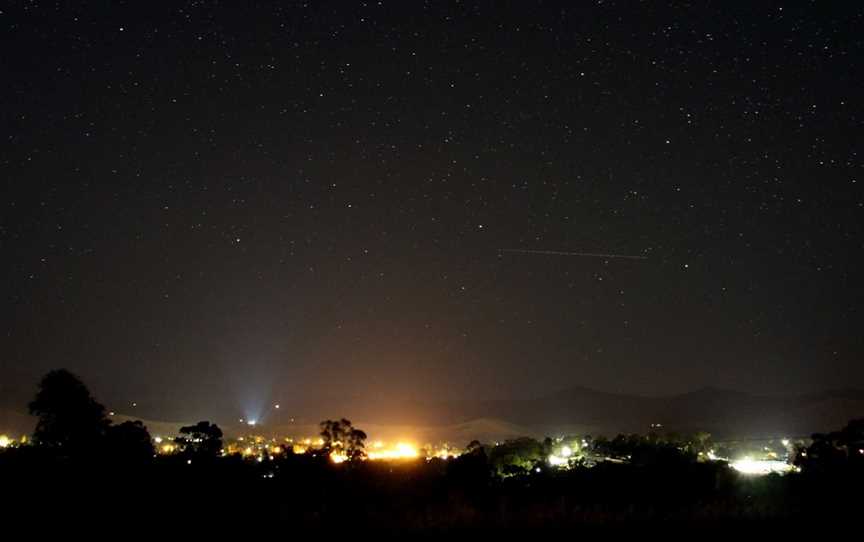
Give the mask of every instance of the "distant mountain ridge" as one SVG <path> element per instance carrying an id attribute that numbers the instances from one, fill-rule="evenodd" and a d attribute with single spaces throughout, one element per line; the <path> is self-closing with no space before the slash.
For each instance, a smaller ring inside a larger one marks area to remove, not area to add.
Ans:
<path id="1" fill-rule="evenodd" d="M 559 434 L 563 432 L 590 432 L 596 434 L 615 434 L 621 432 L 646 432 L 655 424 L 660 424 L 665 431 L 685 432 L 706 431 L 725 437 L 750 437 L 809 434 L 841 427 L 850 419 L 864 416 L 864 390 L 844 389 L 793 396 L 770 396 L 710 387 L 670 396 L 650 397 L 601 391 L 583 387 L 573 387 L 536 398 L 450 401 L 400 401 L 383 398 L 347 397 L 329 401 L 326 411 L 304 406 L 292 410 L 292 415 L 309 422 L 327 417 L 344 416 L 358 420 L 371 420 L 384 425 L 453 426 L 483 419 L 495 420 L 526 429 L 532 434 Z"/>
<path id="2" fill-rule="evenodd" d="M 653 424 L 660 424 L 665 431 L 688 432 L 704 430 L 720 436 L 749 436 L 802 435 L 839 428 L 851 419 L 864 416 L 864 390 L 844 389 L 797 396 L 768 396 L 708 387 L 681 394 L 662 397 L 648 397 L 599 391 L 582 387 L 573 387 L 534 399 L 444 402 L 416 402 L 388 409 L 385 413 L 365 412 L 363 418 L 406 423 L 405 416 L 411 416 L 417 423 L 450 425 L 485 418 L 501 420 L 542 433 L 556 434 L 569 427 L 578 427 L 598 433 L 647 432 Z"/>
<path id="3" fill-rule="evenodd" d="M 648 432 L 653 424 L 662 424 L 662 430 L 682 433 L 707 431 L 719 438 L 793 436 L 829 431 L 842 427 L 850 419 L 864 417 L 864 390 L 842 389 L 792 396 L 772 396 L 708 387 L 680 394 L 661 397 L 649 397 L 600 391 L 583 387 L 573 387 L 532 399 L 457 401 L 402 401 L 373 396 L 343 397 L 327 401 L 326 409 L 308 405 L 289 405 L 261 420 L 266 426 L 286 428 L 293 424 L 313 427 L 321 419 L 344 417 L 383 427 L 423 427 L 425 431 L 456 432 L 461 439 L 473 428 L 488 438 L 507 438 L 520 431 L 532 436 L 570 433 L 613 434 L 624 432 Z M 24 405 L 20 408 L 0 410 L 0 431 L 29 432 L 36 420 L 24 413 Z M 213 420 L 226 426 L 236 425 L 236 419 L 223 419 L 213 415 Z"/>

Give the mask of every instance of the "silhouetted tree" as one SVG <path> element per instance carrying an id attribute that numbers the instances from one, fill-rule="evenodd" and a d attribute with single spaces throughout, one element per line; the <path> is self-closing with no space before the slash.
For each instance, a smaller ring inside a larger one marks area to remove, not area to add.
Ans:
<path id="1" fill-rule="evenodd" d="M 90 394 L 89 390 L 79 378 L 64 368 L 47 373 L 40 382 L 36 396 L 29 404 L 29 412 L 39 418 L 32 438 L 37 445 L 57 449 L 63 453 L 72 455 L 84 453 L 94 450 L 100 443 L 110 423 L 105 414 L 105 407 L 96 401 Z"/>
<path id="2" fill-rule="evenodd" d="M 531 438 L 524 437 L 507 441 L 492 448 L 489 453 L 489 463 L 500 473 L 506 475 L 528 471 L 546 459 L 543 443 Z M 549 445 L 551 449 L 551 439 Z"/>
<path id="3" fill-rule="evenodd" d="M 484 448 L 478 440 L 473 440 L 467 445 L 465 453 L 447 462 L 446 470 L 448 477 L 458 485 L 476 490 L 487 486 L 491 478 L 491 470 L 489 466 L 489 462 Z"/>
<path id="4" fill-rule="evenodd" d="M 854 469 L 860 472 L 864 471 L 864 418 L 850 421 L 842 430 L 823 434 L 814 434 L 810 446 L 798 450 L 793 462 L 807 472 L 840 472 Z"/>
<path id="5" fill-rule="evenodd" d="M 466 447 L 466 454 L 475 454 L 479 452 L 483 452 L 483 447 L 481 443 L 477 440 L 472 440 Z"/>
<path id="6" fill-rule="evenodd" d="M 693 445 L 673 435 L 665 436 L 653 433 L 644 436 L 636 434 L 619 434 L 611 440 L 601 437 L 596 438 L 592 444 L 592 454 L 600 458 L 611 459 L 631 463 L 635 465 L 681 465 L 697 461 L 697 454 Z"/>
<path id="7" fill-rule="evenodd" d="M 143 463 L 149 462 L 153 458 L 155 451 L 148 430 L 140 420 L 124 422 L 118 425 L 113 425 L 108 428 L 106 434 L 106 448 L 112 459 L 116 461 Z"/>
<path id="8" fill-rule="evenodd" d="M 321 433 L 321 437 L 324 442 L 322 449 L 326 454 L 334 453 L 346 456 L 348 460 L 361 459 L 365 456 L 365 442 L 367 435 L 363 431 L 353 427 L 350 421 L 344 418 L 338 421 L 330 420 L 325 420 L 320 423 Z"/>
<path id="9" fill-rule="evenodd" d="M 345 452 L 349 459 L 361 459 L 366 456 L 365 447 L 365 441 L 367 437 L 366 433 L 360 429 L 352 428 L 347 435 Z"/>
<path id="10" fill-rule="evenodd" d="M 542 443 L 542 449 L 541 453 L 543 457 L 546 457 L 552 453 L 554 444 L 553 440 L 549 437 L 545 437 Z"/>
<path id="11" fill-rule="evenodd" d="M 700 453 L 707 454 L 713 447 L 712 437 L 710 433 L 703 431 L 699 431 L 693 435 L 689 443 L 692 450 L 693 451 L 698 454 Z"/>
<path id="12" fill-rule="evenodd" d="M 222 441 L 223 433 L 218 426 L 207 421 L 199 421 L 196 425 L 181 427 L 179 431 L 180 435 L 175 441 L 178 445 L 182 447 L 185 453 L 203 457 L 219 457 L 223 445 Z"/>

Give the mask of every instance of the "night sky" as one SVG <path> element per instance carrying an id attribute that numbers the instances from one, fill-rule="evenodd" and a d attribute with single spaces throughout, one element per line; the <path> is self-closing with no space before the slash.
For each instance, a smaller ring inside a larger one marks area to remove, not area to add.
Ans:
<path id="1" fill-rule="evenodd" d="M 864 286 L 864 137 L 864 4 L 857 2 L 491 2 L 8 2 L 0 12 L 0 136 L 0 295 L 0 382 L 29 396 L 36 378 L 50 368 L 67 366 L 110 402 L 180 402 L 192 410 L 245 409 L 257 401 L 313 401 L 339 394 L 431 398 L 535 396 L 573 386 L 654 395 L 687 391 L 707 385 L 763 393 L 796 393 L 864 385 Z M 639 259 L 506 252 L 502 249 L 618 254 Z"/>

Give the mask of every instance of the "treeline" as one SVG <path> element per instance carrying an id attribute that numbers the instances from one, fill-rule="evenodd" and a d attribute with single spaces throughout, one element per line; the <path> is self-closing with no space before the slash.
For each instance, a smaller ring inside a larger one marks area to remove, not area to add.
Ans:
<path id="1" fill-rule="evenodd" d="M 64 370 L 47 374 L 29 408 L 39 419 L 31 445 L 5 449 L 0 454 L 3 509 L 9 515 L 36 512 L 54 517 L 96 517 L 109 509 L 163 521 L 182 521 L 192 516 L 227 525 L 250 520 L 287 529 L 317 529 L 329 532 L 356 529 L 438 531 L 466 529 L 582 529 L 605 526 L 641 526 L 673 521 L 738 527 L 755 523 L 775 528 L 855 520 L 864 481 L 864 422 L 858 419 L 839 431 L 814 436 L 812 443 L 795 455 L 802 472 L 753 478 L 738 474 L 723 462 L 705 461 L 700 455 L 711 444 L 706 434 L 677 438 L 651 434 L 561 441 L 521 439 L 490 445 L 472 441 L 460 457 L 402 462 L 361 461 L 366 435 L 345 420 L 323 422 L 325 445 L 318 453 L 280 454 L 267 461 L 248 460 L 239 455 L 223 455 L 222 432 L 207 421 L 181 429 L 177 454 L 157 455 L 145 427 L 139 421 L 112 425 L 82 382 Z M 549 456 L 567 458 L 569 469 L 551 468 Z M 333 452 L 348 459 L 337 465 L 329 457 Z M 591 462 L 591 456 L 615 459 Z"/>

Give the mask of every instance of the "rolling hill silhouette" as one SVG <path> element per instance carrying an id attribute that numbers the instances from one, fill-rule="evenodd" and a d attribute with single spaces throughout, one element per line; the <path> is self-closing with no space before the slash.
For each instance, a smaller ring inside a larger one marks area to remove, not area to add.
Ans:
<path id="1" fill-rule="evenodd" d="M 532 399 L 463 401 L 396 401 L 385 398 L 360 396 L 328 399 L 326 408 L 309 405 L 287 405 L 264 421 L 266 428 L 287 434 L 315 434 L 317 421 L 327 418 L 347 417 L 372 429 L 382 435 L 396 435 L 409 430 L 425 439 L 458 441 L 474 439 L 498 440 L 519 435 L 537 436 L 563 434 L 615 434 L 621 432 L 647 432 L 652 424 L 662 424 L 663 430 L 684 433 L 707 430 L 716 437 L 731 438 L 771 437 L 785 435 L 806 435 L 840 428 L 850 419 L 864 417 L 864 391 L 852 389 L 833 390 L 797 396 L 766 396 L 708 387 L 682 394 L 663 397 L 648 397 L 604 392 L 582 387 L 574 387 Z M 25 414 L 23 406 L 18 408 L 0 408 L 0 430 L 17 434 L 30 433 L 36 420 Z M 245 430 L 233 419 L 213 417 L 214 421 L 235 432 Z M 187 416 L 150 416 L 142 412 L 131 417 L 161 420 L 192 419 Z M 163 432 L 180 423 L 150 421 Z M 118 416 L 132 413 L 117 412 Z"/>

